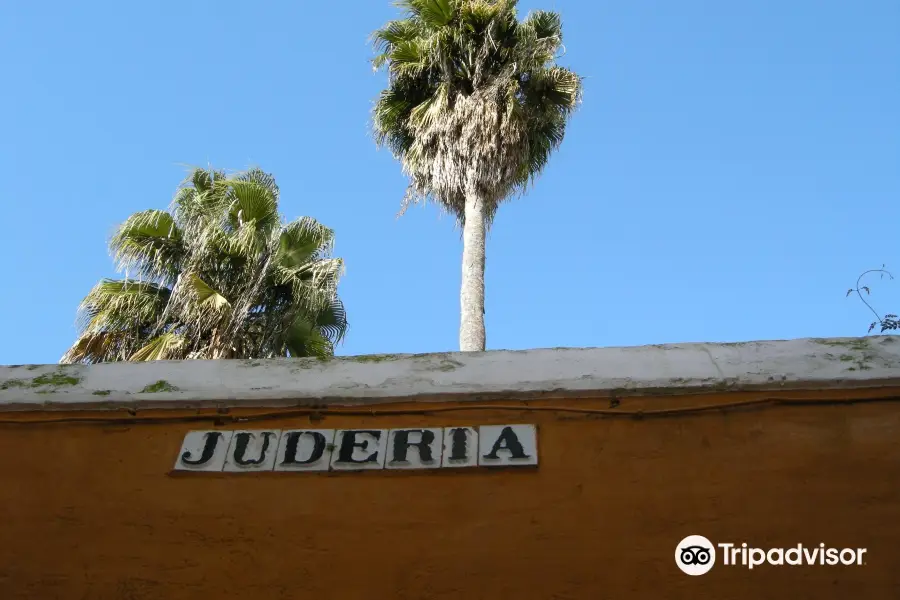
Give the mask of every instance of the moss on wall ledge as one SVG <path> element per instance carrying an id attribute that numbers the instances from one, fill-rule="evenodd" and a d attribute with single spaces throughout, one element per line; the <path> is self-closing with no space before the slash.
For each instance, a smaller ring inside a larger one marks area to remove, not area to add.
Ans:
<path id="1" fill-rule="evenodd" d="M 165 380 L 159 380 L 144 387 L 141 391 L 141 393 L 161 393 L 178 391 L 178 387 L 171 384 Z"/>
<path id="2" fill-rule="evenodd" d="M 66 387 L 75 386 L 81 383 L 82 379 L 80 376 L 73 375 L 71 370 L 61 367 L 54 372 L 40 375 L 31 379 L 17 378 L 7 379 L 0 382 L 0 390 L 23 389 L 52 388 L 48 389 L 39 390 L 39 393 L 51 393 L 57 389 Z M 35 370 L 34 365 L 29 365 L 27 370 L 31 371 Z"/>

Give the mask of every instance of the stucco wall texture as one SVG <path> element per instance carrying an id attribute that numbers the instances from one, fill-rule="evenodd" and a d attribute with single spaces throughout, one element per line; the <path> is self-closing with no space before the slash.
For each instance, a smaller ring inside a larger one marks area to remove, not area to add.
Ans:
<path id="1" fill-rule="evenodd" d="M 525 423 L 537 423 L 540 466 L 499 471 L 479 469 L 352 473 L 172 474 L 171 469 L 186 431 L 216 427 L 212 422 L 177 421 L 198 411 L 159 410 L 139 415 L 161 419 L 151 423 L 91 423 L 22 423 L 31 420 L 84 418 L 86 413 L 32 412 L 0 415 L 0 599 L 339 599 L 445 599 L 730 598 L 895 598 L 900 592 L 900 416 L 895 403 L 885 401 L 761 407 L 641 419 L 531 410 L 523 403 L 509 403 L 508 409 L 478 410 L 424 414 L 295 416 L 221 425 L 225 429 L 264 427 L 368 428 Z M 689 534 L 761 547 L 819 546 L 868 548 L 862 566 L 763 566 L 755 569 L 717 565 L 706 575 L 691 578 L 677 569 L 674 558 L 676 543 Z M 620 408 L 635 410 L 735 402 L 735 393 L 716 396 L 627 399 Z M 608 409 L 610 401 L 568 401 L 566 407 Z M 423 405 L 386 405 L 372 410 L 426 409 Z M 841 399 L 860 398 L 872 392 L 841 392 Z M 243 408 L 224 418 L 255 413 Z M 825 400 L 828 392 L 802 394 Z"/>

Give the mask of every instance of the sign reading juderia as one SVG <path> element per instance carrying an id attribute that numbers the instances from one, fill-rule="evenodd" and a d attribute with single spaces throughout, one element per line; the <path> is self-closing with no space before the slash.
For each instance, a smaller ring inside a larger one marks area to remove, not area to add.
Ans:
<path id="1" fill-rule="evenodd" d="M 536 426 L 530 425 L 493 425 L 474 427 L 339 430 L 327 429 L 209 431 L 191 431 L 185 437 L 175 465 L 176 471 L 229 472 L 288 471 L 295 472 L 375 470 L 382 469 L 417 469 L 510 466 L 533 466 L 538 464 Z"/>

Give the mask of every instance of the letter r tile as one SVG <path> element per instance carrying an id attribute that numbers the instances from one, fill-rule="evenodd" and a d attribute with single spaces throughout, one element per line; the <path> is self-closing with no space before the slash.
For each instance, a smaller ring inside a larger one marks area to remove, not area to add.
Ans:
<path id="1" fill-rule="evenodd" d="M 410 428 L 408 429 L 393 429 L 389 431 L 385 462 L 385 469 L 419 469 L 440 468 L 443 445 L 443 428 Z"/>

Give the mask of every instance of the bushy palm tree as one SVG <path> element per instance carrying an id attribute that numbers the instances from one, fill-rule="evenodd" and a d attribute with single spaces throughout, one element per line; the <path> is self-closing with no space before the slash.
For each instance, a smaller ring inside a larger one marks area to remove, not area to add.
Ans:
<path id="1" fill-rule="evenodd" d="M 372 115 L 376 142 L 391 149 L 411 181 L 403 205 L 431 199 L 455 216 L 463 231 L 460 349 L 467 352 L 485 349 L 484 307 L 485 236 L 500 203 L 521 191 L 540 173 L 555 148 L 562 142 L 568 119 L 580 100 L 582 87 L 578 75 L 554 63 L 562 47 L 561 19 L 555 12 L 536 11 L 520 22 L 517 17 L 516 0 L 400 0 L 404 18 L 390 22 L 374 34 L 377 52 L 375 68 L 387 67 L 390 83 L 378 98 Z"/>
<path id="2" fill-rule="evenodd" d="M 80 306 L 80 337 L 60 361 L 64 363 L 181 359 L 260 358 L 279 356 L 329 356 L 347 329 L 346 315 L 336 292 L 343 261 L 331 256 L 333 232 L 307 216 L 283 225 L 278 212 L 279 189 L 271 176 L 257 169 L 229 177 L 220 171 L 196 169 L 179 189 L 169 211 L 149 210 L 133 214 L 117 229 L 110 243 L 111 252 L 125 279 L 104 279 L 91 290 Z"/>

